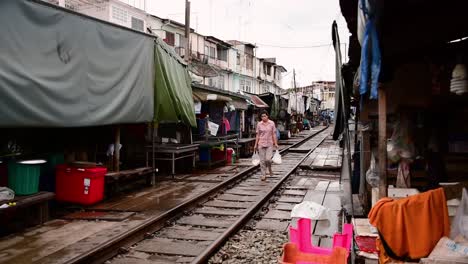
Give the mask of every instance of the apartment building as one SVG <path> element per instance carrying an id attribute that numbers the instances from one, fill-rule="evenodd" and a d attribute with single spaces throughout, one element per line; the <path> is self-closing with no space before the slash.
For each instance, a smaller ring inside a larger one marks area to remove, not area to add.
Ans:
<path id="1" fill-rule="evenodd" d="M 64 7 L 83 14 L 160 37 L 182 57 L 188 56 L 189 67 L 193 81 L 224 90 L 237 93 L 244 92 L 255 94 L 268 93 L 282 94 L 282 74 L 287 70 L 282 66 L 277 64 L 275 58 L 259 58 L 255 56 L 256 45 L 246 42 L 235 40 L 224 41 L 214 36 L 205 36 L 191 29 L 189 51 L 186 51 L 187 38 L 185 36 L 185 25 L 173 20 L 161 18 L 147 13 L 143 9 L 145 1 L 138 1 L 137 7 L 128 4 L 118 0 L 42 0 L 50 3 Z"/>
<path id="2" fill-rule="evenodd" d="M 147 15 L 145 11 L 118 0 L 43 0 L 46 2 L 64 7 L 77 12 L 112 23 L 139 31 L 146 32 L 146 19 Z"/>

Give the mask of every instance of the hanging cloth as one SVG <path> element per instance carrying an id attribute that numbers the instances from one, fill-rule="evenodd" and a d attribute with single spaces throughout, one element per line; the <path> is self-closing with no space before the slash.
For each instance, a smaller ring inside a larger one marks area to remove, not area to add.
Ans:
<path id="1" fill-rule="evenodd" d="M 360 0 L 360 7 L 368 20 L 367 20 L 365 28 L 363 41 L 361 54 L 360 79 L 360 94 L 363 95 L 369 92 L 369 82 L 370 84 L 370 99 L 378 99 L 378 81 L 380 73 L 381 65 L 381 53 L 379 45 L 379 41 L 374 19 L 369 13 L 366 4 L 366 0 Z"/>
<path id="2" fill-rule="evenodd" d="M 228 119 L 225 117 L 223 117 L 223 122 L 225 129 L 225 131 L 226 133 L 230 131 L 231 129 L 230 123 Z"/>

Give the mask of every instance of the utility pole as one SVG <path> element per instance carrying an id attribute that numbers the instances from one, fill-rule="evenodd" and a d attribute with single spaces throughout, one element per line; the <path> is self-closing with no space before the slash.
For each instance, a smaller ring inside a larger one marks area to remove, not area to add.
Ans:
<path id="1" fill-rule="evenodd" d="M 293 67 L 293 82 L 295 94 L 296 108 L 296 122 L 298 119 L 299 110 L 298 108 L 297 91 L 295 74 L 295 70 Z"/>
<path id="2" fill-rule="evenodd" d="M 186 0 L 185 9 L 185 33 L 186 41 L 185 54 L 184 58 L 187 62 L 189 61 L 190 51 L 190 2 L 187 0 Z"/>

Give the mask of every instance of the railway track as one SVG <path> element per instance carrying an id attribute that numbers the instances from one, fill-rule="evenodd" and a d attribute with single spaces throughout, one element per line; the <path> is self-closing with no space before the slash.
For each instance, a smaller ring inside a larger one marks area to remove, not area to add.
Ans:
<path id="1" fill-rule="evenodd" d="M 229 237 L 242 228 L 296 170 L 307 157 L 327 136 L 329 132 L 325 128 L 282 150 L 282 165 L 274 165 L 274 175 L 264 182 L 260 181 L 260 171 L 259 166 L 253 166 L 216 186 L 178 206 L 160 216 L 148 219 L 140 225 L 103 244 L 97 246 L 91 251 L 85 252 L 67 263 L 101 263 L 105 262 L 114 264 L 127 263 L 206 263 L 209 259 Z M 134 254 L 149 258 L 151 262 L 135 262 Z M 300 146 L 307 146 L 298 152 L 289 151 L 293 149 L 298 150 Z"/>

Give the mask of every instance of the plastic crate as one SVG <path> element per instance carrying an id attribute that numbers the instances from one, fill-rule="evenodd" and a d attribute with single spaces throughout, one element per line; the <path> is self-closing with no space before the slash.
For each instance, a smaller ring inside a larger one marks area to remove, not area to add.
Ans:
<path id="1" fill-rule="evenodd" d="M 225 152 L 218 149 L 212 149 L 211 154 L 212 161 L 221 161 L 226 159 L 226 155 Z"/>
<path id="2" fill-rule="evenodd" d="M 71 167 L 67 165 L 58 165 L 56 168 L 56 201 L 75 203 L 85 205 L 92 205 L 104 199 L 104 179 L 107 172 L 107 169 L 103 167 L 86 168 L 78 167 Z"/>

